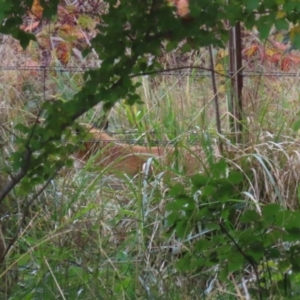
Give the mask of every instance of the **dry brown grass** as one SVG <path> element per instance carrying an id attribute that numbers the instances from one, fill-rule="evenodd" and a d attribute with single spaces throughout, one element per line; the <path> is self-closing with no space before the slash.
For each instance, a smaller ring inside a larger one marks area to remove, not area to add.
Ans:
<path id="1" fill-rule="evenodd" d="M 215 270 L 209 270 L 207 277 L 202 274 L 184 275 L 176 270 L 177 259 L 183 251 L 192 251 L 194 239 L 186 243 L 173 236 L 166 237 L 167 224 L 165 220 L 168 213 L 165 205 L 174 200 L 168 195 L 169 185 L 182 182 L 189 191 L 190 179 L 179 172 L 168 182 L 161 181 L 162 176 L 172 169 L 169 164 L 160 164 L 160 172 L 149 182 L 134 180 L 130 178 L 114 176 L 119 171 L 133 175 L 139 172 L 147 159 L 139 155 L 145 152 L 156 157 L 161 156 L 160 148 L 119 144 L 104 136 L 109 143 L 97 144 L 97 151 L 102 147 L 98 154 L 92 151 L 85 157 L 86 151 L 78 155 L 86 161 L 86 167 L 76 173 L 73 169 L 66 175 L 57 178 L 43 194 L 32 211 L 33 218 L 30 226 L 23 230 L 20 245 L 29 245 L 28 255 L 34 264 L 41 265 L 31 250 L 38 249 L 47 256 L 58 258 L 58 253 L 66 251 L 63 262 L 59 262 L 58 269 L 64 264 L 74 267 L 73 261 L 81 263 L 79 271 L 91 280 L 90 271 L 98 269 L 100 279 L 95 286 L 103 290 L 112 282 L 123 279 L 135 281 L 140 291 L 149 286 L 157 291 L 158 297 L 168 293 L 181 299 L 196 299 L 200 291 L 208 290 L 208 283 L 215 282 L 207 298 L 214 299 L 227 293 L 242 299 L 240 287 L 233 277 L 234 284 L 232 289 L 218 281 Z M 244 174 L 244 181 L 241 187 L 241 199 L 258 211 L 266 203 L 278 203 L 290 209 L 299 209 L 298 196 L 300 157 L 298 133 L 291 130 L 292 123 L 297 119 L 299 94 L 298 78 L 272 77 L 245 77 L 244 100 L 246 129 L 244 143 L 234 144 L 228 131 L 227 94 L 220 86 L 220 99 L 223 130 L 223 135 L 217 134 L 215 128 L 215 112 L 210 78 L 198 76 L 159 76 L 152 78 L 142 78 L 140 92 L 144 105 L 135 105 L 130 110 L 121 102 L 110 113 L 110 129 L 121 133 L 120 139 L 124 138 L 124 132 L 134 131 L 134 137 L 141 136 L 142 131 L 151 136 L 155 130 L 163 141 L 173 140 L 180 136 L 195 137 L 200 148 L 199 136 L 210 136 L 212 145 L 221 140 L 224 145 L 224 156 L 230 169 L 238 170 Z M 11 130 L 17 122 L 28 123 L 36 116 L 36 111 L 27 108 L 28 100 L 38 98 L 40 102 L 45 101 L 44 88 L 47 95 L 58 96 L 62 91 L 54 81 L 65 84 L 55 73 L 50 73 L 44 78 L 41 72 L 36 70 L 12 71 L 2 70 L 0 74 L 1 87 L 0 123 Z M 2 65 L 37 66 L 34 53 L 21 51 L 10 38 L 0 48 Z M 186 143 L 179 146 L 178 164 L 182 167 L 188 159 L 187 169 L 204 169 L 202 163 L 209 166 L 207 155 Z M 0 126 L 0 162 L 9 167 L 8 159 L 14 148 L 14 134 Z M 183 57 L 188 63 L 197 61 L 207 67 L 207 52 L 203 50 L 195 56 Z M 101 113 L 101 104 L 96 109 L 83 117 L 82 121 L 89 122 Z M 175 55 L 164 57 L 167 66 L 177 66 L 181 64 Z M 36 279 L 32 274 L 43 269 L 33 270 L 24 268 L 22 270 L 32 283 Z M 70 80 L 76 83 L 81 82 L 81 73 L 74 73 Z M 25 198 L 14 196 L 11 202 L 21 204 Z M 1 186 L 9 176 L 5 174 L 0 176 Z M 102 133 L 95 131 L 97 141 L 103 139 Z M 50 248 L 49 252 L 39 244 L 41 240 Z M 96 143 L 86 143 L 84 147 L 93 148 Z M 118 171 L 112 173 L 111 162 Z M 214 153 L 213 159 L 218 159 L 221 155 Z M 174 153 L 173 148 L 167 147 L 169 153 Z"/>

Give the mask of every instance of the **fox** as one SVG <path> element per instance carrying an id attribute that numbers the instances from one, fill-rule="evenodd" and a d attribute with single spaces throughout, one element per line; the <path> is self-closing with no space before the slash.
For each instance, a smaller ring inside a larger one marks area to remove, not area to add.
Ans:
<path id="1" fill-rule="evenodd" d="M 91 127 L 87 129 L 93 139 L 84 141 L 82 146 L 80 148 L 74 155 L 76 162 L 75 168 L 82 168 L 87 161 L 93 156 L 94 156 L 97 167 L 105 168 L 116 173 L 122 173 L 131 176 L 135 176 L 143 172 L 143 170 L 149 158 L 153 158 L 161 165 L 171 166 L 174 161 L 176 156 L 175 147 L 170 145 L 148 146 L 134 145 L 126 143 L 122 143 L 102 130 Z M 184 149 L 183 154 L 179 158 L 180 163 L 182 162 L 186 175 L 192 175 L 200 171 L 201 165 L 201 161 L 200 156 L 203 155 L 200 147 L 194 146 L 188 149 Z"/>

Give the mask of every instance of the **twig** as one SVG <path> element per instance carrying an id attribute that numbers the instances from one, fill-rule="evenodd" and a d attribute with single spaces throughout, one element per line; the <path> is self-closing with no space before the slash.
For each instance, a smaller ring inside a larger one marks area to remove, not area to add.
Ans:
<path id="1" fill-rule="evenodd" d="M 31 149 L 27 146 L 24 154 L 24 158 L 23 159 L 24 163 L 20 170 L 15 176 L 11 176 L 12 178 L 2 189 L 0 192 L 0 206 L 4 199 L 11 191 L 26 175 L 29 169 L 32 153 Z"/>
<path id="2" fill-rule="evenodd" d="M 224 225 L 220 222 L 219 223 L 220 228 L 224 231 L 228 238 L 230 239 L 237 249 L 248 262 L 253 268 L 254 271 L 256 276 L 259 293 L 259 299 L 263 299 L 262 294 L 262 289 L 260 283 L 259 275 L 257 269 L 257 265 L 253 258 L 245 253 L 243 250 L 237 243 L 234 239 L 229 233 L 226 229 Z"/>
<path id="3" fill-rule="evenodd" d="M 59 166 L 49 179 L 46 182 L 38 192 L 32 196 L 30 200 L 27 203 L 25 208 L 24 208 L 22 220 L 21 221 L 16 232 L 10 242 L 6 248 L 5 252 L 3 254 L 1 258 L 0 256 L 0 264 L 2 263 L 6 255 L 15 243 L 19 235 L 21 228 L 24 227 L 26 217 L 29 209 L 32 204 L 41 194 L 50 183 L 57 174 L 62 167 L 63 166 Z"/>

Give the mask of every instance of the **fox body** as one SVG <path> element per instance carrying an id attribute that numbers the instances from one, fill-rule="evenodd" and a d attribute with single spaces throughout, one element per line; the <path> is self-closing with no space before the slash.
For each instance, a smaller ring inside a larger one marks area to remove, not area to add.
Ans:
<path id="1" fill-rule="evenodd" d="M 90 128 L 89 131 L 92 136 L 92 139 L 83 143 L 83 147 L 73 155 L 78 161 L 81 167 L 91 156 L 95 155 L 95 163 L 102 168 L 108 168 L 113 171 L 127 174 L 128 175 L 133 176 L 141 172 L 145 163 L 146 163 L 149 158 L 153 157 L 161 164 L 170 166 L 175 159 L 175 148 L 172 146 L 161 146 L 149 147 L 137 145 L 133 145 L 126 143 L 121 143 L 106 133 L 95 128 Z M 184 149 L 183 157 L 180 156 L 179 160 L 183 165 L 186 172 L 189 175 L 199 172 L 200 162 L 199 156 L 201 151 L 199 147 L 192 147 L 188 150 Z"/>

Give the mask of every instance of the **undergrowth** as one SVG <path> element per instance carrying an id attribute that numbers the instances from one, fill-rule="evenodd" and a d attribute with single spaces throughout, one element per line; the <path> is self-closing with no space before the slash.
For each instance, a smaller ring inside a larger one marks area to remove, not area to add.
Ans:
<path id="1" fill-rule="evenodd" d="M 79 120 L 84 123 L 96 123 L 103 117 L 109 119 L 109 133 L 121 139 L 126 138 L 136 143 L 165 142 L 173 144 L 179 141 L 177 152 L 181 154 L 195 144 L 203 147 L 203 171 L 188 178 L 180 167 L 182 155 L 169 166 L 161 166 L 156 174 L 131 178 L 123 174 L 116 174 L 108 168 L 102 170 L 92 158 L 81 171 L 64 167 L 28 208 L 30 200 L 17 190 L 9 196 L 1 206 L 1 248 L 15 240 L 15 245 L 9 251 L 0 273 L 3 280 L 0 291 L 3 299 L 233 299 L 273 299 L 299 297 L 299 248 L 298 244 L 299 194 L 298 172 L 300 159 L 298 136 L 291 128 L 298 114 L 297 102 L 299 98 L 298 86 L 293 78 L 245 78 L 244 143 L 236 144 L 229 132 L 227 107 L 228 81 L 220 90 L 219 98 L 223 133 L 217 132 L 210 78 L 193 73 L 188 75 L 141 77 L 139 91 L 143 103 L 129 106 L 124 99 L 106 115 L 100 105 Z M 25 75 L 27 83 L 18 88 L 13 85 L 18 82 L 9 78 L 11 84 L 3 83 L 1 103 L 1 162 L 0 188 L 3 188 L 9 175 L 9 156 L 15 149 L 15 140 L 19 134 L 14 125 L 21 123 L 30 124 L 35 123 L 40 101 L 70 100 L 82 83 L 81 74 L 47 74 L 48 92 L 52 99 L 45 99 L 44 79 L 37 82 Z M 28 219 L 27 226 L 19 227 L 22 218 Z M 8 71 L 2 71 L 0 77 L 5 78 Z M 149 166 L 158 162 L 148 161 Z M 196 59 L 201 60 L 203 52 Z"/>

